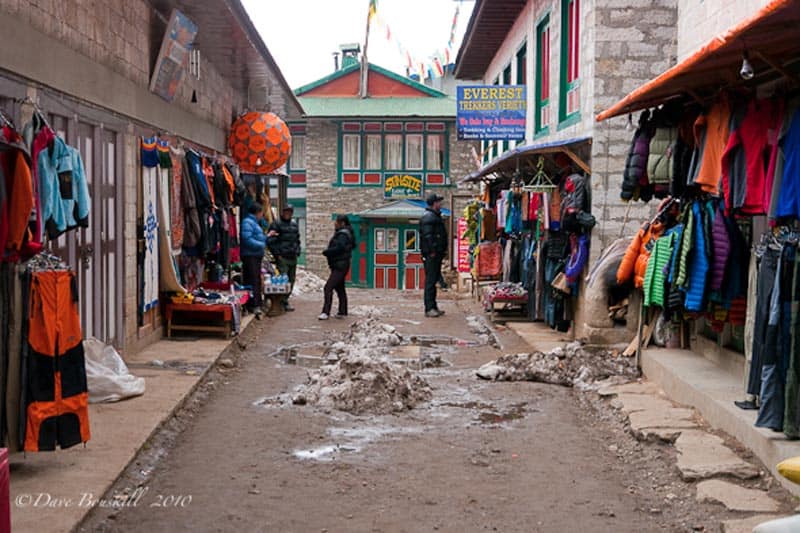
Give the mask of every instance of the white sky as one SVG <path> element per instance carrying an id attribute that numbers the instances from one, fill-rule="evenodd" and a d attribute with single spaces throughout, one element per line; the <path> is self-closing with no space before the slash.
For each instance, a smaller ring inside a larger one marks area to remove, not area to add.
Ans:
<path id="1" fill-rule="evenodd" d="M 243 4 L 292 90 L 333 73 L 334 68 L 333 52 L 338 52 L 340 44 L 359 43 L 363 48 L 369 0 L 243 0 Z M 397 40 L 419 61 L 428 61 L 438 49 L 443 51 L 447 44 L 456 7 L 461 2 L 456 35 L 451 61 L 454 61 L 474 5 L 474 0 L 378 0 L 377 11 L 380 18 L 391 30 L 393 41 L 387 40 L 385 30 L 373 22 L 367 54 L 370 62 L 404 75 L 406 60 L 397 49 Z"/>

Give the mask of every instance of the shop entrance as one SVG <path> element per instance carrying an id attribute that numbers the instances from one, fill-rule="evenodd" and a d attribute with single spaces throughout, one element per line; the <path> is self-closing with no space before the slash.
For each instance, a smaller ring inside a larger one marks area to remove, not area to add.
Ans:
<path id="1" fill-rule="evenodd" d="M 419 245 L 419 233 L 417 227 L 409 225 L 382 225 L 373 227 L 373 284 L 375 288 L 416 290 L 424 288 L 424 270 Z"/>

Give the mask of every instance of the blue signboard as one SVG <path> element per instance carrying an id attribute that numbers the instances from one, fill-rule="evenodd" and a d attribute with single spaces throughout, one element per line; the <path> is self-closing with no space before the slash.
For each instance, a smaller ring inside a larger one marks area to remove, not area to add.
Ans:
<path id="1" fill-rule="evenodd" d="M 457 86 L 457 124 L 458 140 L 523 140 L 525 136 L 526 114 L 526 87 L 522 85 L 483 85 L 479 86 Z"/>

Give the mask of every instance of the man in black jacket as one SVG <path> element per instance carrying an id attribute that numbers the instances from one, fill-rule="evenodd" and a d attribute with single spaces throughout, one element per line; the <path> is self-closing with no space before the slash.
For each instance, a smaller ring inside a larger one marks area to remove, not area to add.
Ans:
<path id="1" fill-rule="evenodd" d="M 345 318 L 348 313 L 348 304 L 345 281 L 351 266 L 351 257 L 355 244 L 354 232 L 346 215 L 338 215 L 335 224 L 335 232 L 323 254 L 327 259 L 330 270 L 330 275 L 324 287 L 324 303 L 322 313 L 317 317 L 321 320 L 328 320 L 331 311 L 333 294 L 335 289 L 338 299 L 338 311 L 335 318 Z"/>
<path id="2" fill-rule="evenodd" d="M 295 282 L 297 262 L 301 249 L 299 229 L 297 224 L 292 218 L 294 208 L 289 204 L 282 209 L 280 218 L 269 226 L 267 237 L 267 245 L 270 251 L 275 258 L 277 268 L 281 274 L 287 274 L 290 282 L 290 292 L 281 300 L 285 311 L 295 311 L 289 303 L 289 297 Z"/>
<path id="3" fill-rule="evenodd" d="M 424 303 L 426 317 L 439 317 L 445 313 L 438 308 L 436 300 L 437 284 L 441 270 L 441 266 L 448 247 L 448 238 L 444 222 L 441 213 L 441 203 L 444 198 L 432 192 L 425 200 L 428 206 L 420 221 L 420 241 L 425 273 Z"/>

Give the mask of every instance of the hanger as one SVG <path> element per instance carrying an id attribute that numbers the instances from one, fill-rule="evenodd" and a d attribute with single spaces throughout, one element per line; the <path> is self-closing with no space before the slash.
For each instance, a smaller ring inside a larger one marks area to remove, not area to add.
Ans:
<path id="1" fill-rule="evenodd" d="M 551 192 L 557 188 L 556 184 L 552 180 L 544 171 L 544 157 L 540 155 L 536 166 L 537 170 L 530 182 L 522 186 L 522 190 L 530 192 L 536 192 L 547 193 Z"/>
<path id="2" fill-rule="evenodd" d="M 13 129 L 16 129 L 13 123 L 10 118 L 9 119 L 1 109 L 0 111 L 0 119 L 4 125 L 5 125 Z"/>

